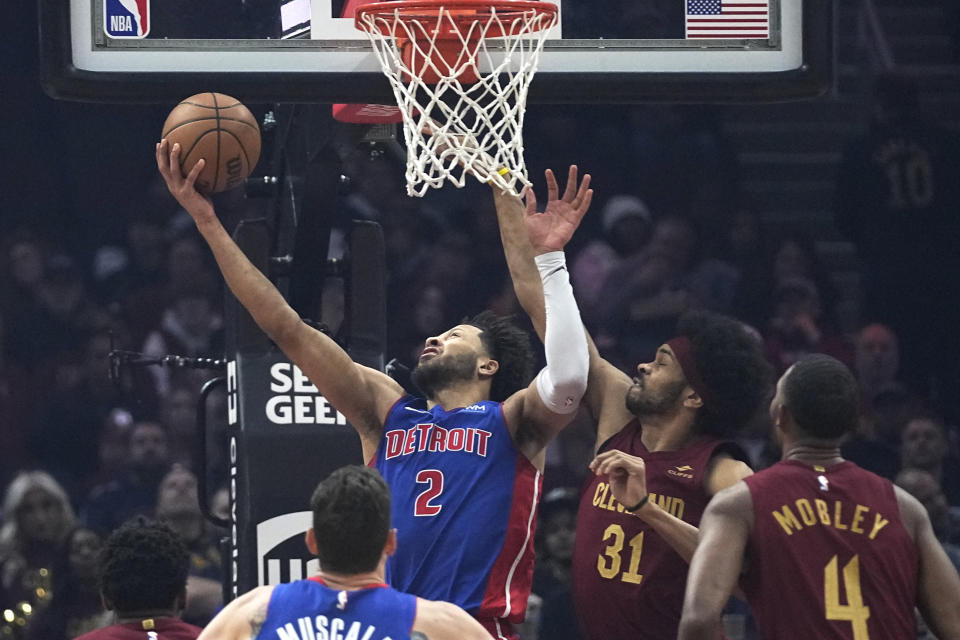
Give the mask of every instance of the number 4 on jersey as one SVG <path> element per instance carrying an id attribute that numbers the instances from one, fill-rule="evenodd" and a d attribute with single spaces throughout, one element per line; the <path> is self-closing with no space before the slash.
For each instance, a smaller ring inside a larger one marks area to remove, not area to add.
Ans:
<path id="1" fill-rule="evenodd" d="M 852 624 L 854 640 L 869 640 L 867 621 L 870 616 L 870 608 L 863 603 L 859 567 L 859 556 L 855 555 L 843 568 L 843 581 L 847 604 L 840 604 L 839 591 L 839 578 L 838 559 L 835 554 L 824 568 L 824 582 L 825 616 L 827 620 L 847 621 Z"/>
<path id="2" fill-rule="evenodd" d="M 442 493 L 443 489 L 444 477 L 442 471 L 434 469 L 426 469 L 418 472 L 416 478 L 417 484 L 426 484 L 427 488 L 418 495 L 415 504 L 415 516 L 434 516 L 441 512 L 442 505 L 431 502 Z"/>

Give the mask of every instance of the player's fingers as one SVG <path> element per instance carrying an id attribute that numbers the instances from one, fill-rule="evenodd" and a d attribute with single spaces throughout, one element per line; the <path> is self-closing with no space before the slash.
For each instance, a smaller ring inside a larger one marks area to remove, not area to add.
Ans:
<path id="1" fill-rule="evenodd" d="M 577 209 L 578 214 L 581 219 L 589 209 L 590 205 L 592 201 L 593 193 L 593 189 L 588 189 L 585 195 L 583 200 L 580 205 Z"/>
<path id="2" fill-rule="evenodd" d="M 525 188 L 523 194 L 526 204 L 526 215 L 530 216 L 536 213 L 537 205 L 537 201 L 532 183 Z"/>
<path id="3" fill-rule="evenodd" d="M 557 181 L 551 169 L 547 169 L 545 172 L 545 177 L 547 185 L 548 201 L 549 203 L 557 199 L 559 190 Z"/>
<path id="4" fill-rule="evenodd" d="M 162 139 L 156 146 L 156 157 L 158 168 L 161 172 L 161 173 L 165 175 L 169 168 L 169 145 L 166 139 Z"/>
<path id="5" fill-rule="evenodd" d="M 186 178 L 186 185 L 193 188 L 197 178 L 205 165 L 205 160 L 200 158 L 195 164 L 189 173 Z"/>
<path id="6" fill-rule="evenodd" d="M 584 213 L 586 209 L 583 205 L 588 191 L 590 191 L 589 187 L 591 179 L 590 174 L 586 174 L 578 188 L 575 197 L 571 198 L 571 203 L 575 208 L 579 209 L 583 208 Z"/>
<path id="7" fill-rule="evenodd" d="M 575 199 L 577 195 L 576 189 L 578 169 L 577 165 L 571 165 L 568 171 L 568 176 L 564 192 L 563 201 L 572 203 Z"/>
<path id="8" fill-rule="evenodd" d="M 182 171 L 175 171 L 174 168 L 181 167 L 180 158 L 181 148 L 179 143 L 174 143 L 170 149 L 168 156 L 169 161 L 168 170 L 171 177 L 178 181 L 179 181 L 182 176 Z"/>

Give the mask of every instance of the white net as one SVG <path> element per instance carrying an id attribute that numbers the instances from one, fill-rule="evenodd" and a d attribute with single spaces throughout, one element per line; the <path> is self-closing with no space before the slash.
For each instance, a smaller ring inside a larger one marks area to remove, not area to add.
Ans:
<path id="1" fill-rule="evenodd" d="M 429 188 L 439 188 L 447 181 L 463 188 L 467 174 L 516 194 L 529 182 L 524 162 L 522 129 L 528 88 L 536 70 L 548 30 L 556 21 L 556 6 L 542 2 L 515 2 L 509 0 L 484 6 L 473 4 L 469 9 L 453 4 L 408 3 L 400 8 L 393 1 L 373 11 L 358 10 L 356 26 L 368 34 L 402 112 L 407 156 L 406 174 L 408 195 L 423 196 Z"/>

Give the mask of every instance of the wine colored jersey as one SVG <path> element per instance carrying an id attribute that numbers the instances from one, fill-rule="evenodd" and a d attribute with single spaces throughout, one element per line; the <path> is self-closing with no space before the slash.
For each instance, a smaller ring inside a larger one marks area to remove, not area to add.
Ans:
<path id="1" fill-rule="evenodd" d="M 352 591 L 331 589 L 319 577 L 276 585 L 272 591 L 265 620 L 254 640 L 318 640 L 326 638 L 352 638 L 368 640 L 410 640 L 417 611 L 416 597 L 396 591 L 385 585 L 375 585 Z"/>
<path id="2" fill-rule="evenodd" d="M 136 622 L 116 624 L 89 632 L 78 637 L 77 640 L 193 640 L 199 636 L 202 629 L 176 618 L 155 618 Z"/>
<path id="3" fill-rule="evenodd" d="M 589 476 L 579 503 L 573 570 L 574 601 L 584 634 L 590 640 L 630 639 L 635 640 L 660 640 L 676 637 L 681 615 L 688 565 L 664 539 L 638 517 L 629 513 L 614 499 L 605 477 Z M 641 441 L 642 427 L 635 419 L 600 447 L 601 452 L 615 449 L 644 459 L 649 500 L 686 523 L 697 526 L 710 497 L 704 490 L 705 473 L 711 458 L 722 450 L 738 458 L 744 456 L 734 444 L 702 435 L 680 450 L 649 452 Z"/>
<path id="4" fill-rule="evenodd" d="M 917 548 L 902 523 L 892 483 L 847 461 L 823 469 L 788 459 L 745 479 L 753 502 L 754 524 L 747 550 L 748 571 L 741 582 L 762 637 L 783 640 L 871 640 L 911 638 L 915 636 L 914 608 L 918 565 Z"/>
<path id="5" fill-rule="evenodd" d="M 440 405 L 428 410 L 425 400 L 408 396 L 398 401 L 388 413 L 381 442 L 372 463 L 383 476 L 392 492 L 392 526 L 397 529 L 398 551 L 387 561 L 388 580 L 395 589 L 429 599 L 453 602 L 479 619 L 501 618 L 516 622 L 523 621 L 532 579 L 536 514 L 542 481 L 540 473 L 516 447 L 505 424 L 501 404 L 489 400 L 447 412 Z"/>

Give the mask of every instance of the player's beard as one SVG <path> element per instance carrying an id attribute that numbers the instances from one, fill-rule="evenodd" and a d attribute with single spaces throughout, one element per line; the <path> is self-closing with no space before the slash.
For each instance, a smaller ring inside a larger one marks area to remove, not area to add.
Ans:
<path id="1" fill-rule="evenodd" d="M 437 393 L 453 384 L 472 380 L 475 375 L 477 360 L 475 354 L 466 354 L 436 357 L 418 364 L 411 373 L 411 378 L 414 383 L 427 398 L 435 398 Z"/>
<path id="2" fill-rule="evenodd" d="M 665 385 L 658 393 L 651 393 L 643 385 L 635 384 L 628 389 L 625 401 L 626 407 L 634 416 L 641 417 L 647 415 L 662 415 L 672 412 L 676 406 L 677 401 L 686 385 L 686 381 L 680 380 Z"/>

